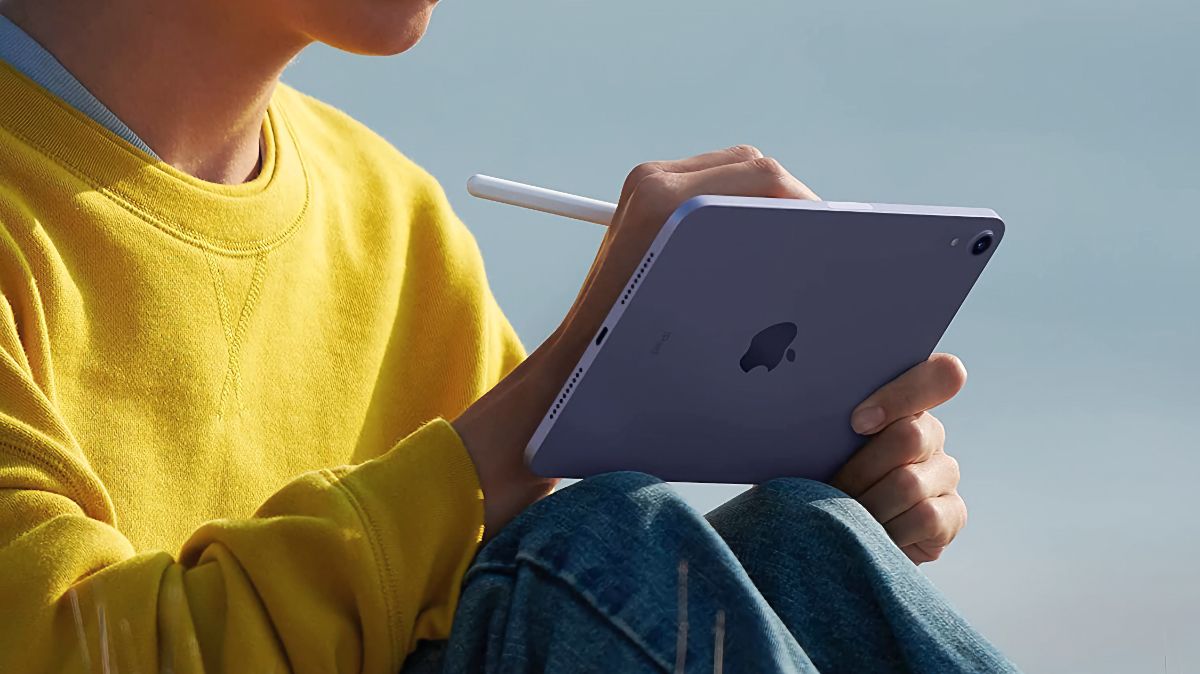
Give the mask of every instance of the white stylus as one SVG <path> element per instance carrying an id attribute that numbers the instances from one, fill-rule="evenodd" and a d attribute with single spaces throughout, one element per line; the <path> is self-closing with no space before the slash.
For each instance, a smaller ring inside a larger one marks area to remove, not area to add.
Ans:
<path id="1" fill-rule="evenodd" d="M 480 174 L 476 174 L 467 180 L 467 189 L 470 194 L 480 198 L 607 226 L 610 224 L 617 208 L 616 204 L 570 194 Z"/>

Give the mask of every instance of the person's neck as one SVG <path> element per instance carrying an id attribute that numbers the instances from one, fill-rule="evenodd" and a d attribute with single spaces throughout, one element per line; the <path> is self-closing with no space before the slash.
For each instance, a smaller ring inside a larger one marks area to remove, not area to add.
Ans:
<path id="1" fill-rule="evenodd" d="M 302 38 L 271 36 L 262 29 L 269 23 L 251 21 L 255 3 L 169 2 L 139 0 L 1 0 L 0 12 L 36 39 L 164 161 L 182 171 L 206 181 L 229 184 L 249 181 L 258 173 L 262 124 L 269 101 L 284 67 L 306 45 Z M 244 4 L 245 9 L 236 13 L 232 8 Z"/>

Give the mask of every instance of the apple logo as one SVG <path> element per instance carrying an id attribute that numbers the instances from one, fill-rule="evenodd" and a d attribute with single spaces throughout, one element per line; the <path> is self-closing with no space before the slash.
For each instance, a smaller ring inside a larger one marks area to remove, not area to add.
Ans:
<path id="1" fill-rule="evenodd" d="M 791 322 L 782 322 L 770 326 L 761 330 L 753 337 L 747 350 L 740 360 L 740 368 L 747 373 L 760 366 L 765 367 L 768 372 L 776 368 L 786 354 L 788 362 L 794 362 L 796 354 L 790 346 L 798 334 L 798 328 L 796 324 Z"/>

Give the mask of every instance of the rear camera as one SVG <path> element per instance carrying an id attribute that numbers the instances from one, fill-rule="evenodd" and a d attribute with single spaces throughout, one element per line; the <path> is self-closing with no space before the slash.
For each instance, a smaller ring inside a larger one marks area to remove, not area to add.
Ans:
<path id="1" fill-rule="evenodd" d="M 994 236 L 992 232 L 988 231 L 976 237 L 971 246 L 971 253 L 974 255 L 981 255 L 990 249 L 994 241 Z"/>

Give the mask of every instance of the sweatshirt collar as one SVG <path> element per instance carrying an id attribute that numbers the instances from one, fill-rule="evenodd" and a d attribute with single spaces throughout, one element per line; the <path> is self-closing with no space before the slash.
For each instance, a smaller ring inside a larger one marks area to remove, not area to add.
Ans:
<path id="1" fill-rule="evenodd" d="M 286 113 L 287 88 L 280 84 L 272 98 L 264 121 L 262 167 L 257 177 L 243 184 L 223 185 L 200 180 L 136 150 L 100 124 L 46 91 L 5 63 L 0 63 L 0 129 L 69 171 L 79 184 L 67 186 L 74 190 L 95 191 L 116 202 L 150 224 L 179 239 L 224 255 L 256 255 L 284 241 L 300 224 L 309 206 L 311 192 L 308 170 Z"/>

